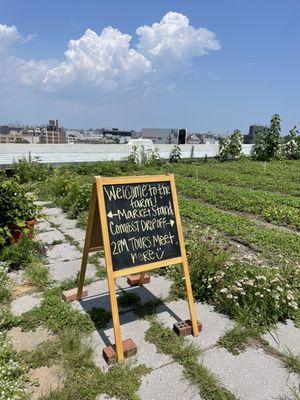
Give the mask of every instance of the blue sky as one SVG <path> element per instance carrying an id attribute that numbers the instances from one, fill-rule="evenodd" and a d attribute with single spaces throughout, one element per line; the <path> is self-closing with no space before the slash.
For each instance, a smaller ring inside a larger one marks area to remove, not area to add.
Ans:
<path id="1" fill-rule="evenodd" d="M 44 123 L 50 118 L 58 118 L 63 125 L 70 127 L 115 127 L 137 129 L 144 127 L 185 127 L 192 131 L 213 131 L 224 134 L 238 128 L 246 133 L 250 123 L 267 124 L 275 111 L 282 116 L 283 134 L 294 125 L 300 125 L 300 23 L 300 2 L 296 0 L 280 0 L 158 1 L 66 1 L 0 0 L 0 122 Z"/>

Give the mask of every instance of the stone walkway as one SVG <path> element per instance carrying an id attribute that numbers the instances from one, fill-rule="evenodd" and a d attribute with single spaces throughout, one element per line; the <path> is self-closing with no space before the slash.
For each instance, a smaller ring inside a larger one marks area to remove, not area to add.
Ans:
<path id="1" fill-rule="evenodd" d="M 216 344 L 226 331 L 234 326 L 234 322 L 223 315 L 217 313 L 208 304 L 196 304 L 197 315 L 203 326 L 203 330 L 197 338 L 190 337 L 186 339 L 198 344 L 202 351 L 199 361 L 217 375 L 223 385 L 242 400 L 266 400 L 277 399 L 288 394 L 291 387 L 300 387 L 300 376 L 288 372 L 278 357 L 265 353 L 261 348 L 251 347 L 244 352 L 236 356 Z M 138 352 L 133 361 L 151 368 L 151 372 L 142 378 L 142 382 L 138 393 L 142 400 L 162 399 L 167 400 L 196 400 L 201 398 L 197 389 L 183 375 L 182 367 L 167 355 L 158 353 L 155 346 L 145 340 L 145 333 L 149 327 L 149 322 L 138 318 L 132 311 L 120 308 L 120 319 L 123 339 L 131 337 L 138 347 Z M 81 267 L 81 250 L 83 246 L 85 234 L 83 230 L 76 228 L 76 221 L 68 219 L 59 208 L 44 208 L 45 218 L 39 222 L 37 238 L 47 245 L 47 259 L 50 277 L 58 282 L 75 277 Z M 93 307 L 110 308 L 106 279 L 100 280 L 96 277 L 96 269 L 94 265 L 88 265 L 87 276 L 94 280 L 88 287 L 89 297 L 79 302 L 73 302 L 71 306 L 85 313 Z M 279 351 L 283 351 L 287 348 L 294 354 L 300 355 L 300 330 L 289 320 L 286 325 L 279 323 L 276 331 L 266 335 L 266 339 Z M 152 276 L 150 284 L 135 288 L 129 288 L 124 277 L 116 280 L 119 291 L 127 290 L 138 295 L 143 302 L 160 298 L 166 298 L 169 294 L 171 282 L 165 278 Z M 166 326 L 172 328 L 174 322 L 189 318 L 187 301 L 180 300 L 161 304 L 158 310 L 158 319 Z M 105 372 L 108 368 L 102 356 L 102 348 L 114 342 L 111 320 L 104 329 L 94 331 L 90 337 L 95 363 Z M 13 301 L 12 311 L 15 315 L 19 315 L 39 303 L 41 296 L 27 294 Z M 99 399 L 109 399 L 104 395 L 99 395 Z M 45 336 L 50 340 L 49 333 L 45 331 Z M 19 332 L 14 332 L 18 337 Z"/>

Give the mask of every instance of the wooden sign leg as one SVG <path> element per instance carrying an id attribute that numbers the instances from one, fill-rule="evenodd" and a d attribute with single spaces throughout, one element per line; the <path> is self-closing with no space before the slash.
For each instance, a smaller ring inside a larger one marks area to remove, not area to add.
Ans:
<path id="1" fill-rule="evenodd" d="M 77 300 L 80 300 L 82 297 L 82 292 L 84 284 L 85 277 L 87 264 L 91 240 L 93 224 L 96 206 L 97 195 L 95 183 L 93 183 L 89 210 L 87 226 L 84 247 L 82 261 L 79 280 L 78 287 L 77 296 Z"/>
<path id="2" fill-rule="evenodd" d="M 191 286 L 191 282 L 190 277 L 188 263 L 186 257 L 184 257 L 183 264 L 186 288 L 187 292 L 189 308 L 192 325 L 193 334 L 194 336 L 198 336 L 199 332 L 196 314 L 195 305 Z"/>
<path id="3" fill-rule="evenodd" d="M 112 315 L 114 333 L 116 349 L 117 355 L 118 363 L 120 363 L 124 361 L 124 357 L 123 350 L 121 333 L 119 316 L 117 300 L 116 293 L 115 284 L 115 280 L 112 274 L 108 274 L 107 278 L 108 280 L 108 284 L 110 296 L 110 299 Z"/>

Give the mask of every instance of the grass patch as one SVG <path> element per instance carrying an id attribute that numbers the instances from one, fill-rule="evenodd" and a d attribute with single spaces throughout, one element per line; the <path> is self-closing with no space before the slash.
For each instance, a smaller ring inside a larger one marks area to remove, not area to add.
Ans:
<path id="1" fill-rule="evenodd" d="M 191 382 L 197 386 L 201 397 L 205 400 L 236 400 L 236 398 L 231 392 L 221 385 L 217 378 L 204 366 L 198 363 L 198 357 L 200 353 L 200 350 L 192 344 L 186 343 L 184 339 L 176 335 L 173 331 L 159 323 L 156 319 L 152 319 L 150 327 L 146 333 L 146 340 L 156 345 L 158 351 L 169 355 L 173 357 L 173 359 L 184 367 L 184 374 Z"/>
<path id="2" fill-rule="evenodd" d="M 45 266 L 45 265 L 38 262 L 35 262 L 25 268 L 25 275 L 28 281 L 32 284 L 39 288 L 39 289 L 44 290 L 50 285 L 51 281 L 50 281 L 48 269 Z"/>
<path id="3" fill-rule="evenodd" d="M 42 400 L 95 400 L 98 394 L 105 393 L 111 397 L 115 397 L 122 400 L 138 399 L 136 392 L 140 385 L 141 377 L 150 371 L 145 366 L 140 365 L 133 368 L 129 365 L 117 366 L 110 369 L 108 373 L 104 373 L 98 368 L 97 368 L 92 360 L 92 350 L 86 341 L 82 340 L 82 336 L 72 330 L 67 329 L 58 335 L 57 339 L 48 343 L 48 349 L 45 344 L 41 344 L 34 352 L 23 352 L 21 355 L 23 361 L 29 367 L 35 367 L 57 363 L 63 367 L 66 377 L 66 381 L 62 389 L 52 393 Z"/>
<path id="4" fill-rule="evenodd" d="M 61 292 L 59 288 L 45 290 L 44 297 L 40 305 L 29 311 L 23 314 L 20 320 L 20 325 L 26 330 L 31 330 L 40 325 L 42 325 L 51 330 L 52 332 L 57 333 L 67 328 L 71 329 L 78 333 L 88 333 L 93 331 L 94 327 L 92 322 L 88 315 L 83 314 L 78 311 L 73 309 L 70 304 L 66 303 L 61 300 Z"/>
<path id="5" fill-rule="evenodd" d="M 262 332 L 261 328 L 255 327 L 245 327 L 238 325 L 232 329 L 226 332 L 223 337 L 219 339 L 218 343 L 221 347 L 225 347 L 228 351 L 235 355 L 237 355 L 241 352 L 245 350 L 248 345 L 254 340 L 262 344 L 267 345 L 267 341 L 263 340 L 261 336 Z"/>
<path id="6" fill-rule="evenodd" d="M 80 246 L 78 241 L 77 241 L 71 236 L 67 234 L 64 234 L 64 235 L 66 239 L 69 243 L 71 245 L 75 247 L 77 247 L 75 248 L 81 252 L 82 252 L 82 250 Z"/>
<path id="7" fill-rule="evenodd" d="M 59 289 L 62 291 L 68 290 L 73 288 L 78 287 L 79 281 L 80 273 L 79 271 L 74 279 L 70 278 L 65 280 L 59 284 Z M 92 283 L 93 282 L 93 278 L 86 277 L 84 283 L 84 285 L 88 285 Z"/>
<path id="8" fill-rule="evenodd" d="M 294 355 L 288 348 L 283 354 L 282 356 L 282 360 L 285 365 L 289 371 L 293 373 L 300 374 L 300 358 L 298 355 Z"/>
<path id="9" fill-rule="evenodd" d="M 97 270 L 96 275 L 97 277 L 101 279 L 106 278 L 107 274 L 106 273 L 106 268 L 103 266 L 101 258 L 105 257 L 103 252 L 96 252 L 90 256 L 89 257 L 89 263 L 95 266 Z"/>

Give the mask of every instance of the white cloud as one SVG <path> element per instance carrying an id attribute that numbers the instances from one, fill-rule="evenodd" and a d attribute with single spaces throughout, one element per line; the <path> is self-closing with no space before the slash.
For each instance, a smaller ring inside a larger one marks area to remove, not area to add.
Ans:
<path id="1" fill-rule="evenodd" d="M 185 15 L 175 12 L 168 12 L 159 23 L 155 23 L 151 26 L 141 26 L 135 31 L 139 37 L 138 50 L 153 62 L 164 63 L 170 64 L 174 61 L 189 62 L 195 57 L 201 56 L 206 54 L 210 51 L 220 49 L 220 44 L 214 33 L 204 28 L 195 28 L 189 24 L 189 20 Z"/>
<path id="2" fill-rule="evenodd" d="M 123 34 L 118 30 L 111 27 L 106 27 L 99 36 L 95 31 L 87 29 L 84 35 L 77 40 L 69 40 L 68 49 L 65 53 L 66 58 L 64 62 L 48 71 L 43 82 L 48 87 L 53 87 L 72 83 L 78 80 L 90 83 L 104 89 L 110 89 L 114 88 L 120 84 L 127 84 L 141 78 L 151 72 L 151 65 L 150 61 L 134 49 L 130 47 L 131 35 Z"/>
<path id="3" fill-rule="evenodd" d="M 18 41 L 22 39 L 16 27 L 14 26 L 9 26 L 0 24 L 0 50 L 3 50 L 13 43 Z"/>
<path id="4" fill-rule="evenodd" d="M 79 39 L 69 41 L 65 56 L 62 60 L 27 60 L 9 55 L 6 51 L 10 44 L 16 42 L 23 43 L 35 37 L 29 34 L 26 39 L 22 38 L 15 26 L 0 25 L 0 51 L 2 48 L 2 54 L 0 58 L 0 81 L 6 83 L 7 87 L 19 84 L 39 89 L 52 91 L 59 90 L 69 87 L 90 89 L 90 88 L 108 92 L 121 87 L 124 93 L 128 91 L 132 93 L 142 88 L 147 91 L 156 77 L 167 91 L 171 92 L 177 90 L 175 85 L 165 80 L 164 70 L 176 65 L 177 69 L 184 68 L 185 64 L 191 62 L 193 58 L 201 56 L 213 50 L 218 50 L 220 45 L 214 33 L 204 28 L 195 28 L 191 26 L 187 17 L 182 14 L 174 12 L 168 12 L 159 23 L 155 23 L 151 26 L 142 26 L 137 29 L 138 43 L 136 49 L 131 46 L 131 36 L 111 27 L 104 28 L 100 34 L 88 28 Z"/>

